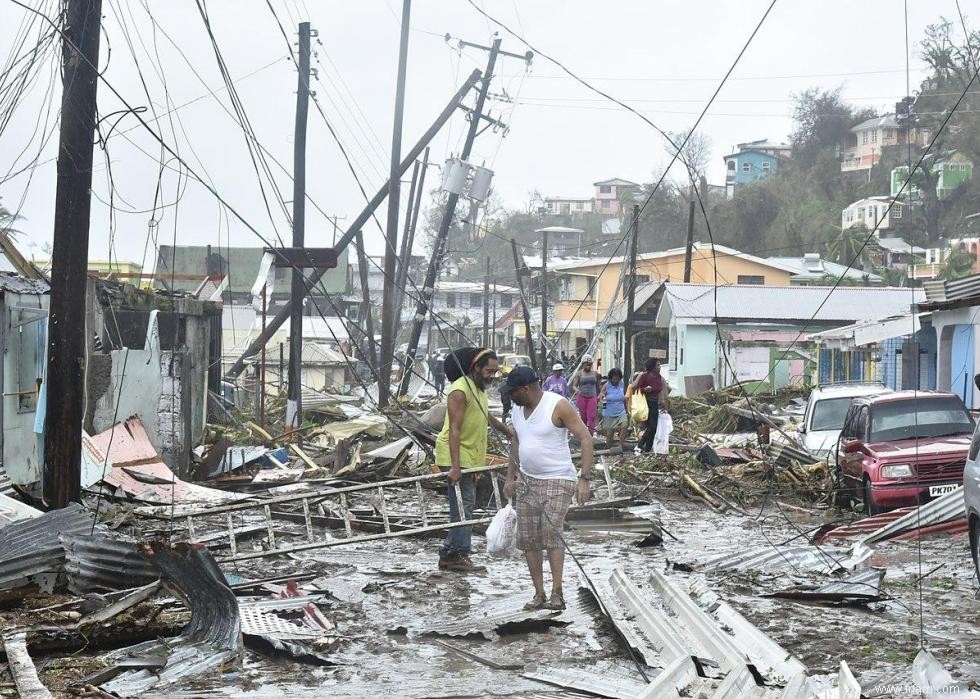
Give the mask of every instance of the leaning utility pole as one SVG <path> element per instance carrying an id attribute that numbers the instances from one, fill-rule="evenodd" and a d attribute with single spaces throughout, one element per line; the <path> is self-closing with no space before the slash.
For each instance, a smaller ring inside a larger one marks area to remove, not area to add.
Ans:
<path id="1" fill-rule="evenodd" d="M 368 259 L 364 247 L 362 231 L 357 231 L 355 238 L 355 245 L 358 263 L 359 280 L 361 289 L 362 301 L 359 315 L 362 329 L 366 337 L 365 348 L 369 362 L 372 376 L 378 377 L 378 363 L 373 326 L 373 312 L 368 281 Z"/>
<path id="2" fill-rule="evenodd" d="M 425 178 L 428 165 L 429 148 L 426 147 L 418 174 L 417 182 L 413 175 L 414 198 L 411 208 L 411 217 L 406 216 L 406 226 L 403 240 L 401 262 L 399 269 L 397 292 L 398 300 L 396 304 L 400 319 L 401 310 L 404 306 L 404 301 L 409 279 L 409 275 L 416 228 L 421 205 L 421 199 L 424 189 Z"/>
<path id="3" fill-rule="evenodd" d="M 516 241 L 512 237 L 511 242 L 512 250 L 524 323 L 527 348 L 527 353 L 531 362 L 532 368 L 536 373 L 538 369 L 536 355 L 534 350 L 530 312 L 526 300 L 523 278 L 526 267 L 520 259 L 518 254 Z"/>
<path id="4" fill-rule="evenodd" d="M 378 386 L 379 408 L 387 407 L 391 393 L 390 378 L 393 364 L 395 343 L 400 315 L 395 309 L 398 255 L 397 246 L 400 194 L 400 158 L 410 21 L 411 0 L 403 0 L 401 31 L 390 164 L 387 225 L 385 247 L 382 313 L 381 363 Z"/>
<path id="5" fill-rule="evenodd" d="M 465 82 L 455 94 L 402 162 L 399 171 L 399 177 L 405 173 L 448 120 L 460 106 L 461 102 L 481 77 L 480 70 L 474 70 Z M 291 316 L 293 304 L 291 299 L 277 313 L 270 321 L 267 327 L 246 349 L 226 373 L 226 378 L 233 380 L 243 372 L 248 359 L 258 354 L 261 349 Z M 334 246 L 334 250 L 339 254 L 354 240 L 355 236 L 369 220 L 388 194 L 388 186 L 386 182 L 368 202 Z M 311 272 L 308 289 L 312 290 L 325 273 L 324 269 L 318 269 Z"/>
<path id="6" fill-rule="evenodd" d="M 449 192 L 442 220 L 435 241 L 414 318 L 405 359 L 405 367 L 398 395 L 404 395 L 407 391 L 417 349 L 426 315 L 428 311 L 450 228 L 454 220 L 459 194 Z M 470 114 L 470 124 L 459 160 L 466 161 L 470 154 L 479 128 L 497 57 L 500 50 L 501 39 L 494 40 L 489 56 L 487 66 L 482 78 L 480 91 L 473 110 Z"/>
<path id="7" fill-rule="evenodd" d="M 547 371 L 548 362 L 547 357 L 547 269 L 548 247 L 548 232 L 546 228 L 543 232 L 542 247 L 542 261 L 540 286 L 541 324 L 540 330 L 541 334 L 540 359 L 540 365 L 543 371 Z"/>
<path id="8" fill-rule="evenodd" d="M 483 326 L 482 343 L 484 347 L 490 347 L 491 343 L 490 338 L 490 264 L 490 258 L 486 257 L 486 268 L 483 287 Z"/>
<path id="9" fill-rule="evenodd" d="M 67 0 L 62 39 L 62 69 L 63 89 L 53 238 L 52 277 L 48 324 L 47 400 L 44 440 L 43 498 L 50 508 L 62 508 L 81 497 L 81 448 L 83 415 L 85 399 L 85 362 L 87 337 L 85 317 L 94 136 L 97 119 L 97 88 L 100 38 L 101 0 Z"/>
<path id="10" fill-rule="evenodd" d="M 625 377 L 632 377 L 633 367 L 633 347 L 632 342 L 635 308 L 635 300 L 637 269 L 637 256 L 639 221 L 639 206 L 634 204 L 632 212 L 632 234 L 629 246 L 629 272 L 625 288 L 625 293 L 627 304 L 627 309 L 624 330 L 624 367 L 623 371 Z"/>
<path id="11" fill-rule="evenodd" d="M 686 244 L 684 270 L 684 283 L 690 283 L 691 279 L 692 269 L 693 240 L 694 232 L 695 210 L 694 187 L 693 182 L 689 189 L 689 211 Z"/>
<path id="12" fill-rule="evenodd" d="M 305 244 L 305 179 L 306 169 L 305 165 L 310 65 L 310 23 L 304 22 L 299 24 L 299 44 L 298 83 L 295 122 L 294 145 L 293 229 L 292 246 L 301 249 Z M 285 426 L 297 428 L 302 425 L 302 396 L 303 301 L 305 294 L 304 271 L 295 267 L 292 271 L 290 298 L 291 302 L 287 400 Z"/>

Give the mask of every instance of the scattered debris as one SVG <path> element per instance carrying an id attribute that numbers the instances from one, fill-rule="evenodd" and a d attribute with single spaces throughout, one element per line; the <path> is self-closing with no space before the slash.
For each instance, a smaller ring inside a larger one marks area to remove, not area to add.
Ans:
<path id="1" fill-rule="evenodd" d="M 7 656 L 8 664 L 19 696 L 23 699 L 47 699 L 52 696 L 48 689 L 42 684 L 38 676 L 36 668 L 27 650 L 26 633 L 22 630 L 9 630 L 0 635 L 0 642 Z"/>
<path id="2" fill-rule="evenodd" d="M 491 613 L 478 617 L 473 617 L 462 621 L 428 625 L 418 632 L 422 635 L 437 635 L 453 637 L 481 637 L 487 640 L 494 640 L 498 635 L 502 635 L 547 629 L 554 626 L 566 626 L 572 622 L 561 618 L 561 612 L 544 609 L 530 611 L 519 609 Z"/>
<path id="3" fill-rule="evenodd" d="M 884 569 L 869 568 L 869 569 L 855 573 L 839 581 L 820 586 L 798 587 L 773 593 L 767 596 L 774 597 L 812 601 L 824 601 L 848 604 L 864 604 L 882 599 L 881 586 L 886 573 Z"/>

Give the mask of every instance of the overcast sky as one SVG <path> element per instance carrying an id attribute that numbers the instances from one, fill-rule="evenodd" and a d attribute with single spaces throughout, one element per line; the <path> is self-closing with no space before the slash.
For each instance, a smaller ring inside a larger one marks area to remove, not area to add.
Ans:
<path id="1" fill-rule="evenodd" d="M 477 4 L 535 46 L 596 86 L 635 107 L 667 131 L 689 129 L 767 7 L 770 0 L 648 0 L 589 2 L 578 0 L 475 0 Z M 818 2 L 779 0 L 700 127 L 712 141 L 711 182 L 723 183 L 723 157 L 736 143 L 763 138 L 786 140 L 791 129 L 792 94 L 813 86 L 840 87 L 853 103 L 888 110 L 906 93 L 904 14 L 900 0 L 825 0 Z M 103 0 L 104 30 L 100 63 L 108 80 L 132 106 L 150 106 L 136 68 L 138 64 L 158 114 L 180 108 L 151 126 L 266 239 L 291 237 L 285 216 L 269 190 L 272 217 L 265 209 L 241 128 L 229 115 L 230 103 L 203 20 L 192 0 Z M 546 195 L 591 196 L 591 182 L 615 176 L 644 183 L 669 160 L 661 137 L 640 119 L 576 83 L 541 55 L 527 69 L 523 61 L 501 57 L 491 91 L 517 101 L 494 100 L 489 109 L 511 126 L 506 138 L 489 130 L 478 139 L 471 161 L 489 163 L 495 171 L 494 186 L 506 206 L 523 208 L 532 189 Z M 369 196 L 387 179 L 401 7 L 399 0 L 270 0 L 292 42 L 298 21 L 309 20 L 316 31 L 314 97 L 349 153 Z M 104 154 L 97 149 L 90 259 L 119 258 L 153 265 L 153 230 L 157 244 L 263 245 L 257 237 L 233 217 L 225 217 L 217 200 L 166 156 L 155 228 L 149 224 L 158 182 L 160 148 L 131 115 L 121 118 L 107 143 L 117 209 L 110 235 L 109 179 Z M 291 170 L 296 76 L 282 33 L 265 0 L 210 0 L 207 4 L 213 32 L 259 143 Z M 529 47 L 482 17 L 466 0 L 414 0 L 402 153 L 411 147 L 473 68 L 484 66 L 487 54 L 477 49 L 457 49 L 457 38 L 488 45 L 498 30 L 505 50 L 523 54 Z M 57 149 L 55 122 L 60 103 L 56 52 L 51 52 L 0 138 L 0 181 L 40 155 L 38 166 L 0 184 L 3 206 L 20 212 L 23 253 L 41 258 L 52 233 Z M 319 208 L 307 206 L 307 245 L 330 245 L 332 226 L 323 214 L 354 219 L 365 202 L 314 104 L 310 103 L 307 190 Z M 908 0 L 910 42 L 918 42 L 926 25 L 957 14 L 953 0 Z M 0 55 L 6 60 L 15 34 L 28 13 L 7 0 L 0 0 Z M 460 147 L 466 123 L 460 113 L 432 143 L 432 161 L 441 162 Z M 99 110 L 103 116 L 124 108 L 104 83 L 99 85 Z M 270 159 L 269 164 L 284 199 L 292 200 L 292 180 Z M 382 253 L 381 236 L 374 225 L 365 228 L 370 252 Z M 914 46 L 911 61 L 913 90 L 924 75 Z M 426 188 L 438 182 L 438 169 L 431 168 Z M 49 139 L 42 145 L 46 118 Z M 384 204 L 377 218 L 385 225 Z"/>

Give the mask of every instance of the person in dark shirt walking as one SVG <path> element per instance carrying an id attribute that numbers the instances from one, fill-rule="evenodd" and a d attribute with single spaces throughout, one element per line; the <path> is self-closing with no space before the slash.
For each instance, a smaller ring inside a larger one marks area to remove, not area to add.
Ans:
<path id="1" fill-rule="evenodd" d="M 661 399 L 661 395 L 664 391 L 664 382 L 660 373 L 659 362 L 651 357 L 646 364 L 646 371 L 639 375 L 634 385 L 632 400 L 646 399 L 648 408 L 648 417 L 643 434 L 635 449 L 636 453 L 647 453 L 651 451 L 657 429 L 658 419 L 660 409 L 667 410 L 666 396 Z"/>

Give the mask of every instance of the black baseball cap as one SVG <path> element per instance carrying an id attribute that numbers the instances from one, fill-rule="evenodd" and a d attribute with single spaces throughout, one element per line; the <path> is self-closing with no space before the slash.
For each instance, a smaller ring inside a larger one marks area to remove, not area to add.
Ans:
<path id="1" fill-rule="evenodd" d="M 517 366 L 511 371 L 506 380 L 506 390 L 508 394 L 518 389 L 531 384 L 537 383 L 539 379 L 536 373 L 531 367 L 523 366 Z"/>

